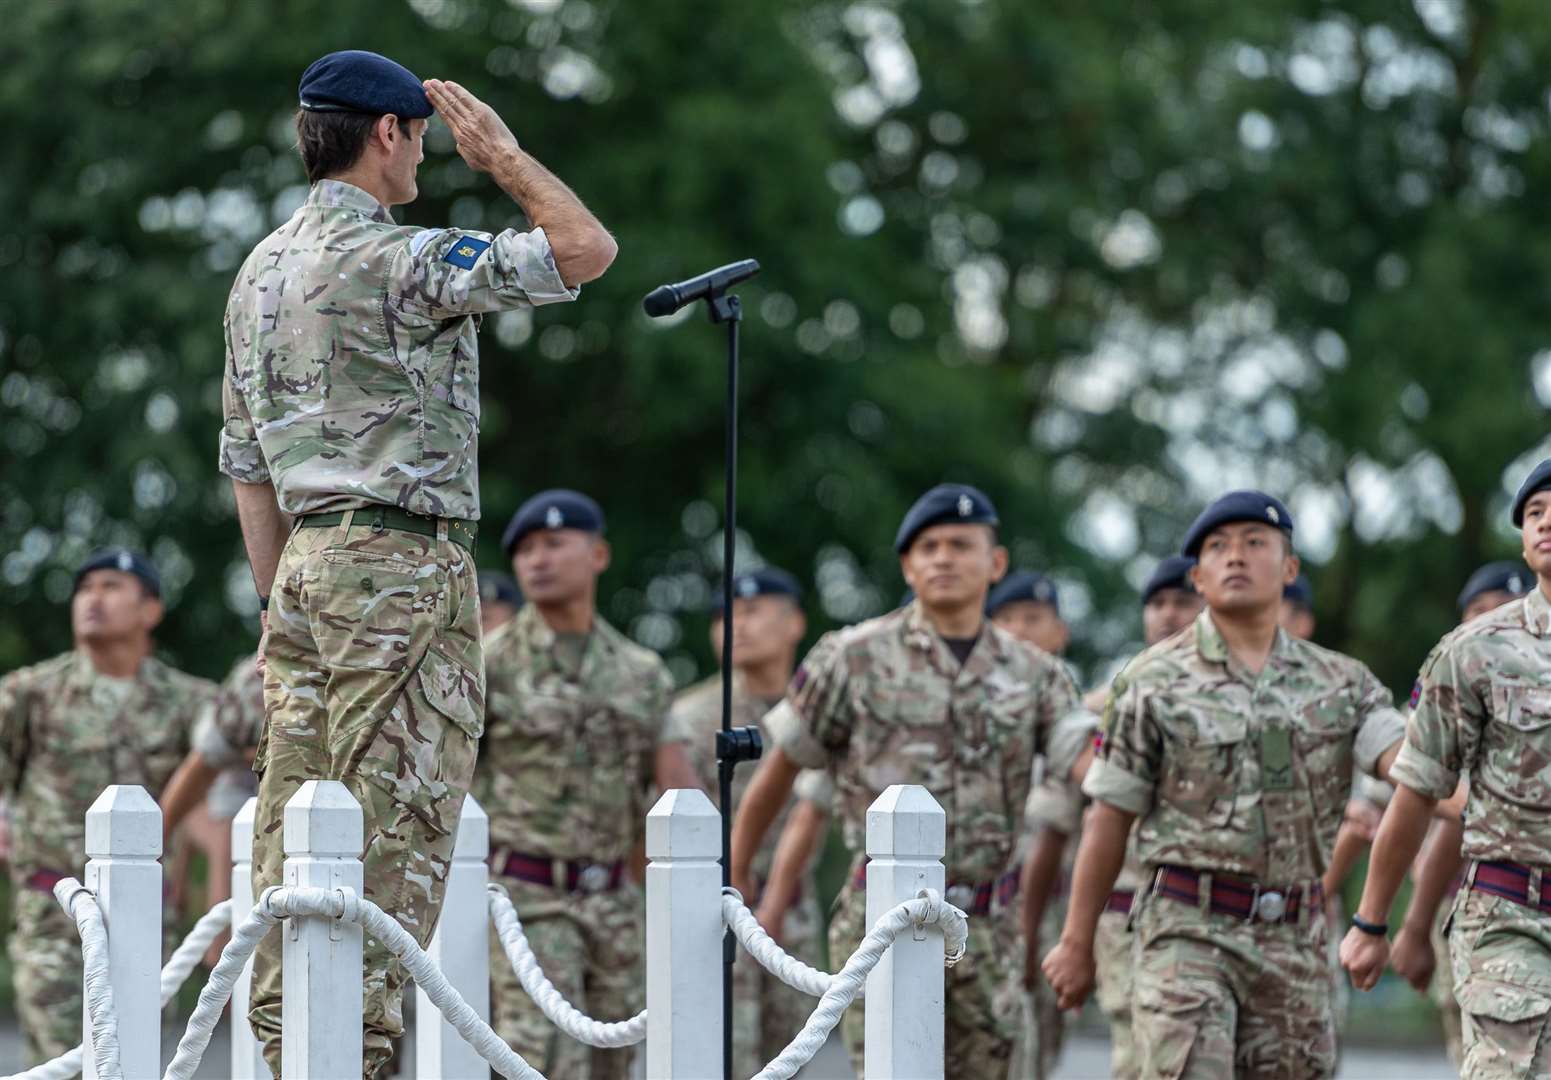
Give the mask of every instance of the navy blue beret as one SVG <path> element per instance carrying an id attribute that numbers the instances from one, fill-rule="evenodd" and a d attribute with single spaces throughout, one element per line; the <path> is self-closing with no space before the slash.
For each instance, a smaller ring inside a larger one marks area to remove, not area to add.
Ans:
<path id="1" fill-rule="evenodd" d="M 543 529 L 571 529 L 600 534 L 604 532 L 604 515 L 598 504 L 588 496 L 569 489 L 553 489 L 536 494 L 521 505 L 508 524 L 502 538 L 503 550 L 509 559 L 522 539 L 531 532 Z"/>
<path id="2" fill-rule="evenodd" d="M 1475 571 L 1468 579 L 1457 599 L 1457 606 L 1462 614 L 1472 601 L 1483 594 L 1495 591 L 1504 591 L 1519 597 L 1528 592 L 1534 580 L 1533 576 L 1521 562 L 1500 561 L 1486 564 Z"/>
<path id="3" fill-rule="evenodd" d="M 996 526 L 1000 524 L 995 507 L 987 495 L 972 486 L 952 483 L 935 486 L 916 500 L 903 519 L 896 536 L 895 545 L 896 552 L 902 554 L 908 550 L 919 533 L 928 527 L 939 524 L 981 524 Z"/>
<path id="4" fill-rule="evenodd" d="M 141 580 L 147 591 L 153 596 L 161 597 L 161 579 L 157 569 L 147 556 L 123 547 L 109 547 L 96 550 L 76 569 L 72 589 L 72 595 L 79 587 L 83 578 L 92 571 L 100 569 L 111 569 L 132 574 Z"/>
<path id="5" fill-rule="evenodd" d="M 1209 533 L 1226 524 L 1251 521 L 1265 523 L 1282 530 L 1290 537 L 1293 531 L 1293 519 L 1285 505 L 1275 498 L 1262 492 L 1250 490 L 1241 490 L 1228 493 L 1210 504 L 1197 518 L 1186 533 L 1181 553 L 1190 557 L 1198 557 L 1203 542 Z"/>
<path id="6" fill-rule="evenodd" d="M 1524 508 L 1528 500 L 1536 493 L 1551 487 L 1551 459 L 1546 459 L 1539 463 L 1522 484 L 1512 506 L 1512 522 L 1515 527 L 1522 527 Z"/>
<path id="7" fill-rule="evenodd" d="M 498 571 L 480 570 L 477 575 L 480 600 L 485 603 L 501 602 L 520 608 L 525 600 L 516 581 L 509 575 Z"/>
<path id="8" fill-rule="evenodd" d="M 802 596 L 801 586 L 794 576 L 778 568 L 767 567 L 737 575 L 733 579 L 732 586 L 734 599 L 762 596 L 786 596 L 797 602 Z M 723 598 L 722 590 L 718 589 L 712 603 L 712 611 L 717 614 L 722 612 Z"/>
<path id="9" fill-rule="evenodd" d="M 1313 595 L 1311 582 L 1305 574 L 1299 573 L 1291 584 L 1284 586 L 1283 599 L 1304 608 L 1313 609 Z"/>
<path id="10" fill-rule="evenodd" d="M 1194 587 L 1190 577 L 1190 571 L 1196 564 L 1196 559 L 1181 555 L 1170 555 L 1161 560 L 1154 569 L 1146 584 L 1142 593 L 1142 602 L 1144 606 L 1159 591 L 1171 588 L 1194 592 Z"/>
<path id="11" fill-rule="evenodd" d="M 1032 571 L 1015 571 L 1008 574 L 989 591 L 985 611 L 988 617 L 1005 605 L 1016 602 L 1027 601 L 1048 604 L 1059 613 L 1058 591 L 1054 582 L 1044 574 Z"/>
<path id="12" fill-rule="evenodd" d="M 319 112 L 349 112 L 376 115 L 392 114 L 402 119 L 429 118 L 434 111 L 420 79 L 400 64 L 376 53 L 360 50 L 346 50 L 328 54 L 312 63 L 302 75 L 299 86 L 299 104 L 305 110 Z"/>

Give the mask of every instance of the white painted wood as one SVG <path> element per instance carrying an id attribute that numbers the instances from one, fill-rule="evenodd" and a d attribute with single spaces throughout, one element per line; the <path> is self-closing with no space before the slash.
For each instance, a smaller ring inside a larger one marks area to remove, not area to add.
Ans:
<path id="1" fill-rule="evenodd" d="M 359 925 L 339 920 L 310 917 L 289 919 L 277 932 L 283 932 L 282 1073 L 283 1080 L 335 1080 L 363 1075 L 363 932 Z M 335 888 L 347 887 L 364 896 L 362 863 L 363 813 L 344 785 L 332 780 L 311 780 L 303 784 L 286 806 L 283 814 L 284 885 Z"/>
<path id="2" fill-rule="evenodd" d="M 124 1077 L 151 1077 L 160 1075 L 160 991 L 162 896 L 162 872 L 158 860 L 162 850 L 162 814 L 144 787 L 114 784 L 105 789 L 88 809 L 85 820 L 85 887 L 95 895 L 107 927 L 110 974 Z M 97 1078 L 92 1045 L 90 1014 L 83 1009 L 85 1051 L 83 1077 L 88 1080 Z"/>
<path id="3" fill-rule="evenodd" d="M 872 971 L 866 983 L 864 1076 L 869 1080 L 942 1080 L 944 1073 L 944 1021 L 945 1009 L 944 940 L 940 929 L 931 926 L 919 934 L 901 934 Z M 926 888 L 945 892 L 945 872 L 941 859 L 945 852 L 946 818 L 943 809 L 923 786 L 893 784 L 869 808 L 867 815 L 867 924 L 870 929 L 888 911 Z"/>
<path id="4" fill-rule="evenodd" d="M 646 872 L 647 912 L 646 941 L 647 1002 L 646 1075 L 650 1077 L 720 1077 L 722 1073 L 722 920 L 720 910 L 720 818 L 711 801 L 698 789 L 667 790 L 647 815 L 646 854 L 651 861 Z"/>
<path id="5" fill-rule="evenodd" d="M 441 916 L 427 953 L 480 1018 L 489 1019 L 489 924 L 487 895 L 489 842 L 489 818 L 472 794 L 464 797 Z M 443 1017 L 424 992 L 416 987 L 415 1040 L 416 1077 L 446 1080 L 486 1080 L 490 1067 Z"/>
<path id="6" fill-rule="evenodd" d="M 234 988 L 231 1001 L 231 1080 L 269 1080 L 270 1072 L 262 1056 L 262 1044 L 254 1037 L 248 1020 L 253 962 L 251 955 L 242 976 Z M 253 907 L 252 882 L 252 846 L 257 799 L 251 796 L 232 820 L 232 852 L 231 909 L 233 930 L 245 922 Z"/>

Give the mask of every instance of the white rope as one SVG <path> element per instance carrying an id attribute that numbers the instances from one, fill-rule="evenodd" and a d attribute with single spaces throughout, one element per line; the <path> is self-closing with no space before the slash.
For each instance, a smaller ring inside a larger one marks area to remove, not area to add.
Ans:
<path id="1" fill-rule="evenodd" d="M 647 1012 L 643 1010 L 628 1020 L 615 1022 L 598 1021 L 582 1013 L 569 1003 L 542 971 L 522 928 L 517 912 L 505 890 L 498 884 L 487 885 L 491 917 L 504 951 L 523 988 L 548 1019 L 570 1037 L 586 1045 L 604 1048 L 618 1048 L 637 1044 L 645 1040 Z"/>
<path id="2" fill-rule="evenodd" d="M 92 1026 L 92 1042 L 96 1075 L 103 1080 L 123 1080 L 110 971 L 106 926 L 96 899 L 76 878 L 68 877 L 55 884 L 53 893 L 60 906 L 74 921 L 81 937 L 84 978 L 84 995 Z"/>
<path id="3" fill-rule="evenodd" d="M 733 932 L 748 954 L 766 970 L 788 986 L 813 997 L 820 997 L 829 989 L 834 976 L 814 968 L 788 953 L 763 929 L 736 889 L 724 887 L 722 891 L 722 912 L 725 925 Z"/>

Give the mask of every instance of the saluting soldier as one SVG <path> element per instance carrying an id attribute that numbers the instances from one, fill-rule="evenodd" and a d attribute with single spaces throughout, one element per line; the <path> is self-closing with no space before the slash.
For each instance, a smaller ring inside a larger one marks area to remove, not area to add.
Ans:
<path id="1" fill-rule="evenodd" d="M 266 732 L 255 765 L 261 777 L 253 862 L 255 894 L 281 880 L 283 805 L 308 778 L 339 778 L 364 807 L 366 892 L 424 946 L 437 923 L 459 814 L 483 721 L 484 683 L 472 549 L 478 521 L 479 317 L 486 312 L 570 300 L 614 258 L 615 242 L 568 188 L 525 152 L 495 112 L 455 83 L 419 80 L 399 64 L 370 52 L 345 51 L 321 57 L 302 74 L 295 129 L 311 191 L 293 217 L 255 247 L 237 275 L 226 310 L 225 424 L 220 437 L 220 470 L 231 478 L 256 587 L 267 606 Z M 389 209 L 414 200 L 422 140 L 434 106 L 446 122 L 468 167 L 490 176 L 518 204 L 534 228 L 496 233 L 397 225 Z M 364 959 L 366 1075 L 381 1069 L 401 1028 L 402 967 L 380 943 L 368 938 Z M 277 1076 L 280 1064 L 280 935 L 269 935 L 257 949 L 250 1021 Z"/>
<path id="2" fill-rule="evenodd" d="M 493 879 L 508 889 L 540 967 L 568 1001 L 590 1016 L 625 1020 L 641 1008 L 644 909 L 640 892 L 626 878 L 628 858 L 644 832 L 650 790 L 699 786 L 684 746 L 685 735 L 667 724 L 673 683 L 664 662 L 605 622 L 596 610 L 597 579 L 610 565 L 603 512 L 594 500 L 578 492 L 559 489 L 538 493 L 517 509 L 502 539 L 527 603 L 487 644 L 488 717 L 473 789 L 489 816 Z M 491 928 L 492 1006 L 496 1031 L 532 1065 L 548 1075 L 597 1080 L 626 1076 L 630 1050 L 587 1048 L 559 1032 L 523 989 Z"/>
<path id="3" fill-rule="evenodd" d="M 106 786 L 138 784 L 156 797 L 187 751 L 196 716 L 215 698 L 216 685 L 174 669 L 153 656 L 153 632 L 164 614 L 159 573 L 146 556 L 121 548 L 96 551 L 77 569 L 70 605 L 74 650 L 0 679 L 0 794 L 9 799 L 13 816 L 10 875 L 13 922 L 7 946 L 13 966 L 16 1007 L 31 1065 L 65 1054 L 80 1042 L 83 1008 L 80 942 L 73 922 L 56 903 L 51 889 L 62 877 L 82 876 L 85 863 L 84 815 Z"/>
<path id="4" fill-rule="evenodd" d="M 1184 540 L 1183 555 L 1198 558 L 1191 579 L 1208 606 L 1191 627 L 1142 652 L 1116 679 L 1105 716 L 1100 754 L 1083 787 L 1095 803 L 1086 818 L 1066 926 L 1043 968 L 1067 1008 L 1079 1006 L 1094 986 L 1094 933 L 1123 864 L 1132 823 L 1137 823 L 1137 852 L 1152 881 L 1134 913 L 1133 1035 L 1143 1077 L 1324 1077 L 1334 1074 L 1335 1042 L 1321 880 L 1350 794 L 1353 762 L 1382 777 L 1398 751 L 1404 723 L 1384 686 L 1358 661 L 1292 637 L 1277 626 L 1283 588 L 1297 576 L 1291 517 L 1283 503 L 1260 492 L 1239 490 L 1220 498 L 1199 515 Z"/>
<path id="5" fill-rule="evenodd" d="M 1544 881 L 1551 863 L 1551 581 L 1551 462 L 1548 458 L 1531 471 L 1514 498 L 1510 518 L 1520 530 L 1525 563 L 1538 582 L 1527 595 L 1466 622 L 1441 640 L 1423 666 L 1403 747 L 1392 771 L 1398 786 L 1374 842 L 1362 898 L 1342 948 L 1342 960 L 1358 989 L 1371 989 L 1388 959 L 1386 916 L 1402 879 L 1425 837 L 1433 808 L 1458 802 L 1457 787 L 1467 773 L 1462 852 L 1469 864 L 1451 916 L 1450 936 L 1455 993 L 1462 1016 L 1463 1076 L 1473 1079 L 1539 1077 L 1551 1070 L 1551 882 Z"/>
<path id="6" fill-rule="evenodd" d="M 835 963 L 851 955 L 865 934 L 865 818 L 867 807 L 891 784 L 921 784 L 947 811 L 947 898 L 979 920 L 965 959 L 946 975 L 946 1071 L 950 1077 L 987 1077 L 1006 1072 L 1019 1024 L 1018 998 L 1017 841 L 1036 756 L 1047 749 L 1055 723 L 1077 704 L 1076 689 L 1059 660 L 1023 644 L 984 618 L 988 587 L 1006 572 L 1007 552 L 997 541 L 997 512 L 986 494 L 965 484 L 943 484 L 922 495 L 905 516 L 894 542 L 902 570 L 916 597 L 908 606 L 829 637 L 796 671 L 785 700 L 797 719 L 766 753 L 738 811 L 733 838 L 733 884 L 746 889 L 755 852 L 803 768 L 827 768 L 833 773 L 847 843 L 858 855 L 835 907 L 828 940 Z M 859 1063 L 863 1028 L 862 1010 L 853 1005 L 842 1022 L 848 1048 Z M 1081 775 L 1087 756 L 1080 744 L 1070 759 L 1049 762 L 1057 773 Z"/>

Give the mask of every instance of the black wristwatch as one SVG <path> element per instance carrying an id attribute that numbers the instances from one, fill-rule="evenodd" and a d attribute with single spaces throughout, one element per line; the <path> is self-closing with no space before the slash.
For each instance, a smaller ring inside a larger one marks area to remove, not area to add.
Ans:
<path id="1" fill-rule="evenodd" d="M 1355 913 L 1351 918 L 1351 925 L 1364 934 L 1381 937 L 1387 936 L 1389 929 L 1386 923 L 1371 923 Z"/>

